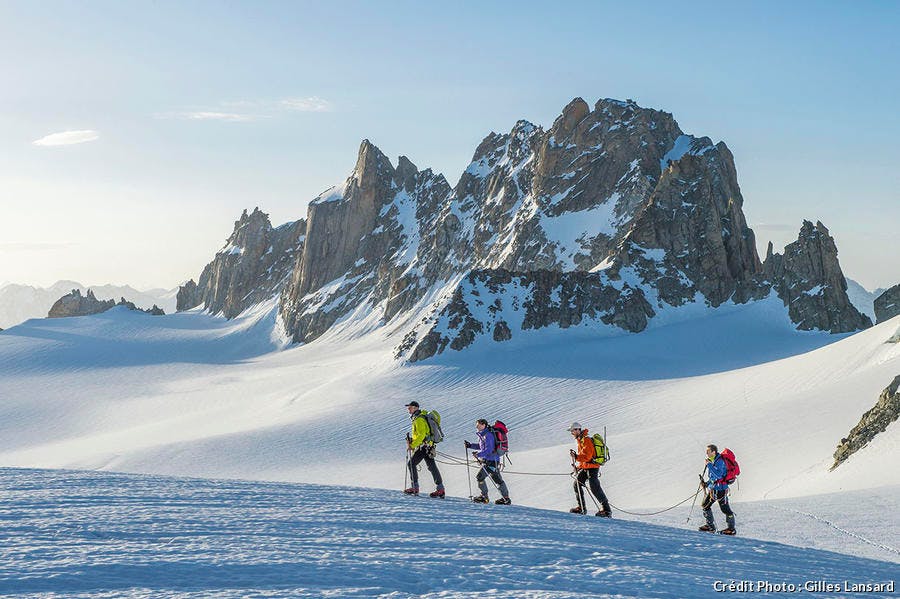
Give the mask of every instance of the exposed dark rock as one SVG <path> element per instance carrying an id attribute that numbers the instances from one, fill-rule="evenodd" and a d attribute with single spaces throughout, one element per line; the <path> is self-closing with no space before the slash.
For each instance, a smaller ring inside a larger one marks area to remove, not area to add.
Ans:
<path id="1" fill-rule="evenodd" d="M 48 318 L 57 318 L 92 315 L 104 312 L 116 306 L 122 306 L 134 311 L 143 312 L 153 315 L 165 315 L 164 311 L 154 304 L 151 309 L 143 310 L 137 307 L 134 303 L 122 298 L 117 302 L 110 300 L 98 300 L 91 289 L 87 290 L 86 295 L 82 296 L 80 290 L 74 289 L 70 293 L 60 298 L 51 308 L 48 314 Z"/>
<path id="2" fill-rule="evenodd" d="M 746 219 L 733 156 L 724 143 L 684 134 L 670 113 L 640 107 L 632 101 L 600 100 L 592 107 L 576 97 L 547 130 L 521 120 L 508 133 L 487 135 L 453 189 L 442 176 L 418 168 L 402 155 L 395 165 L 367 139 L 361 143 L 354 171 L 343 183 L 324 192 L 309 205 L 306 221 L 293 222 L 284 242 L 269 242 L 274 232 L 263 213 L 243 214 L 227 246 L 203 272 L 196 287 L 186 283 L 179 294 L 179 308 L 199 304 L 229 317 L 279 292 L 279 319 L 295 342 L 311 342 L 340 321 L 366 318 L 367 326 L 389 323 L 408 332 L 395 351 L 413 361 L 470 345 L 482 336 L 503 342 L 525 330 L 550 326 L 611 325 L 628 332 L 640 332 L 660 310 L 697 302 L 713 307 L 765 298 L 774 288 L 799 328 L 846 332 L 871 325 L 849 302 L 833 239 L 821 224 L 804 223 L 799 240 L 761 263 Z M 288 253 L 271 263 L 280 246 Z"/>
<path id="3" fill-rule="evenodd" d="M 292 280 L 282 296 L 281 317 L 296 341 L 310 341 L 323 333 L 339 318 L 361 306 L 383 302 L 384 319 L 388 320 L 417 303 L 428 288 L 428 282 L 451 276 L 455 264 L 445 259 L 453 249 L 454 225 L 439 221 L 443 205 L 451 190 L 445 179 L 429 170 L 419 171 L 406 157 L 401 157 L 396 169 L 376 147 L 366 140 L 360 146 L 356 168 L 345 183 L 327 191 L 311 203 L 308 213 L 309 232 L 301 259 L 295 267 Z M 428 260 L 416 260 L 421 256 L 428 256 Z"/>
<path id="4" fill-rule="evenodd" d="M 880 323 L 890 319 L 900 314 L 900 283 L 888 289 L 874 300 L 874 307 L 876 318 L 876 322 Z"/>
<path id="5" fill-rule="evenodd" d="M 835 461 L 830 470 L 836 468 L 854 453 L 862 448 L 880 433 L 885 431 L 900 415 L 900 376 L 899 374 L 885 390 L 881 393 L 877 402 L 873 408 L 864 413 L 860 421 L 850 432 L 847 438 L 842 439 L 834 454 Z"/>
<path id="6" fill-rule="evenodd" d="M 838 333 L 853 331 L 873 326 L 870 319 L 854 308 L 847 295 L 847 285 L 838 261 L 836 245 L 827 228 L 819 221 L 815 226 L 809 221 L 804 221 L 797 241 L 786 246 L 783 255 L 771 253 L 771 245 L 764 266 L 766 276 L 787 308 L 792 321 L 802 330 L 822 330 Z"/>
<path id="7" fill-rule="evenodd" d="M 183 311 L 191 309 L 201 304 L 203 300 L 196 283 L 192 278 L 186 283 L 179 287 L 176 298 L 176 311 Z"/>
<path id="8" fill-rule="evenodd" d="M 104 312 L 115 306 L 116 302 L 112 300 L 97 300 L 92 290 L 88 289 L 84 297 L 78 289 L 73 289 L 70 293 L 62 297 L 53 305 L 48 313 L 48 318 L 56 318 L 91 315 Z"/>
<path id="9" fill-rule="evenodd" d="M 644 281 L 656 289 L 661 301 L 676 306 L 695 300 L 698 292 L 710 306 L 717 306 L 729 300 L 741 303 L 760 296 L 758 277 L 762 269 L 756 251 L 754 234 L 747 225 L 742 212 L 742 198 L 737 183 L 732 154 L 723 143 L 714 146 L 707 137 L 692 141 L 691 151 L 675 162 L 670 163 L 648 201 L 637 214 L 623 246 L 615 258 L 611 272 L 618 273 L 625 267 L 633 267 Z"/>
<path id="10" fill-rule="evenodd" d="M 278 295 L 288 282 L 303 247 L 307 221 L 303 219 L 272 228 L 268 215 L 255 208 L 252 213 L 243 212 L 225 246 L 204 269 L 196 286 L 192 280 L 178 290 L 178 310 L 189 309 L 202 304 L 205 309 L 213 313 L 221 313 L 227 318 L 233 318 L 249 307 Z"/>
<path id="11" fill-rule="evenodd" d="M 508 325 L 504 320 L 498 320 L 494 326 L 493 333 L 493 337 L 494 341 L 505 341 L 511 339 L 512 335 Z"/>
<path id="12" fill-rule="evenodd" d="M 491 330 L 494 341 L 508 340 L 513 336 L 508 321 L 521 321 L 521 330 L 545 328 L 552 325 L 567 328 L 585 323 L 614 325 L 630 332 L 638 332 L 644 329 L 654 312 L 641 291 L 619 281 L 611 281 L 605 273 L 569 272 L 542 270 L 526 273 L 515 273 L 501 269 L 472 271 L 455 290 L 452 299 L 442 311 L 429 319 L 429 330 L 416 345 L 414 338 L 407 346 L 413 348 L 408 359 L 413 362 L 439 354 L 447 347 L 458 351 L 467 347 Z"/>

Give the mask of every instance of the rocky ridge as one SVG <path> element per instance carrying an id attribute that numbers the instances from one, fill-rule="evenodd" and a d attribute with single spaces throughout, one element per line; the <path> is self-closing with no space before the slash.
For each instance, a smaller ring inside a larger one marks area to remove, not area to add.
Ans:
<path id="1" fill-rule="evenodd" d="M 854 453 L 863 447 L 900 417 L 900 375 L 897 375 L 888 387 L 884 389 L 874 407 L 863 414 L 858 424 L 852 429 L 847 437 L 841 440 L 834 454 L 834 463 L 831 470 L 836 468 Z"/>
<path id="2" fill-rule="evenodd" d="M 900 283 L 886 290 L 874 300 L 874 308 L 877 324 L 890 319 L 900 314 Z"/>
<path id="3" fill-rule="evenodd" d="M 455 187 L 429 169 L 420 170 L 404 156 L 396 166 L 367 139 L 361 144 L 356 165 L 347 180 L 317 197 L 308 208 L 305 243 L 298 244 L 290 273 L 280 291 L 279 315 L 286 332 L 297 342 L 311 342 L 343 318 L 375 314 L 381 323 L 393 322 L 407 331 L 396 356 L 414 361 L 473 344 L 480 336 L 503 342 L 520 331 L 551 326 L 610 326 L 639 333 L 658 312 L 695 302 L 715 307 L 727 302 L 743 303 L 777 293 L 800 328 L 845 332 L 871 325 L 848 301 L 834 243 L 825 226 L 805 222 L 796 243 L 760 262 L 754 236 L 745 219 L 733 156 L 725 144 L 684 134 L 670 113 L 643 108 L 631 101 L 599 100 L 593 107 L 576 97 L 547 130 L 522 120 L 507 134 L 492 133 L 484 139 Z M 233 274 L 238 269 L 224 249 L 202 274 L 198 285 L 184 287 L 184 308 L 193 302 L 232 316 L 248 305 L 245 301 L 221 302 L 221 297 L 246 297 L 254 276 Z M 252 298 L 278 293 L 278 285 L 263 285 Z"/>
<path id="4" fill-rule="evenodd" d="M 827 228 L 820 221 L 814 225 L 809 221 L 804 221 L 797 240 L 784 248 L 784 254 L 773 253 L 770 242 L 764 266 L 766 276 L 788 309 L 790 317 L 800 330 L 826 330 L 834 332 L 845 332 L 872 327 L 869 317 L 859 312 L 852 304 L 847 294 L 847 285 L 837 258 L 837 247 Z"/>
<path id="5" fill-rule="evenodd" d="M 92 290 L 88 289 L 86 295 L 82 295 L 80 289 L 73 289 L 70 293 L 57 300 L 48 313 L 48 318 L 59 318 L 91 315 L 101 313 L 117 306 L 122 306 L 134 311 L 144 312 L 153 315 L 164 315 L 164 311 L 154 304 L 151 309 L 143 310 L 137 307 L 134 303 L 122 298 L 117 303 L 113 300 L 98 300 Z"/>
<path id="6" fill-rule="evenodd" d="M 192 279 L 178 289 L 177 308 L 180 312 L 201 305 L 210 312 L 221 313 L 228 318 L 233 318 L 246 309 L 279 293 L 288 280 L 291 272 L 303 247 L 307 222 L 303 219 L 284 224 L 276 228 L 271 225 L 268 215 L 256 208 L 248 215 L 246 209 L 234 224 L 234 228 L 225 245 L 203 270 L 197 283 Z"/>

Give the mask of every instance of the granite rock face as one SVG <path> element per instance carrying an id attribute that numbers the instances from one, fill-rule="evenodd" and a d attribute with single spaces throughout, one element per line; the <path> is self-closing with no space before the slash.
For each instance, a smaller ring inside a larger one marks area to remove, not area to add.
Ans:
<path id="1" fill-rule="evenodd" d="M 863 447 L 900 417 L 900 375 L 898 375 L 880 395 L 878 400 L 873 408 L 864 413 L 858 424 L 852 429 L 847 437 L 841 440 L 834 454 L 834 463 L 831 470 L 836 468 L 854 453 Z"/>
<path id="2" fill-rule="evenodd" d="M 89 288 L 84 296 L 78 289 L 73 289 L 70 293 L 60 298 L 51 308 L 48 314 L 48 318 L 59 318 L 91 315 L 101 313 L 118 306 L 123 306 L 133 311 L 144 312 L 151 315 L 165 315 L 164 311 L 154 304 L 151 309 L 143 310 L 137 307 L 134 303 L 122 298 L 117 302 L 111 300 L 98 300 Z"/>
<path id="3" fill-rule="evenodd" d="M 308 211 L 308 234 L 301 258 L 296 265 L 291 282 L 282 294 L 281 315 L 286 328 L 297 341 L 310 341 L 323 333 L 339 318 L 362 307 L 383 303 L 384 319 L 388 320 L 401 311 L 408 309 L 421 299 L 430 282 L 454 272 L 453 262 L 446 259 L 454 250 L 447 223 L 441 220 L 441 207 L 452 192 L 444 177 L 429 170 L 420 171 L 406 157 L 400 157 L 396 169 L 376 147 L 366 140 L 361 144 L 355 169 L 344 183 L 323 193 L 310 204 Z"/>
<path id="4" fill-rule="evenodd" d="M 256 208 L 249 214 L 245 211 L 234 225 L 234 229 L 224 246 L 203 270 L 196 285 L 193 279 L 178 289 L 178 310 L 186 310 L 202 304 L 205 309 L 213 313 L 221 313 L 228 318 L 233 318 L 249 307 L 278 295 L 287 282 L 303 247 L 306 229 L 306 221 L 302 219 L 273 228 L 267 215 Z"/>
<path id="5" fill-rule="evenodd" d="M 765 262 L 766 276 L 787 308 L 792 321 L 802 330 L 824 330 L 836 333 L 850 332 L 872 326 L 871 320 L 856 309 L 847 297 L 847 284 L 838 262 L 836 245 L 827 228 L 820 221 L 814 225 L 809 221 L 804 221 L 797 241 L 786 246 L 783 254 L 773 254 L 770 243 Z"/>
<path id="6" fill-rule="evenodd" d="M 115 306 L 116 302 L 112 300 L 98 301 L 93 292 L 89 289 L 84 297 L 79 290 L 73 289 L 70 293 L 60 298 L 51 308 L 48 313 L 48 318 L 58 318 L 90 315 L 104 312 Z"/>
<path id="7" fill-rule="evenodd" d="M 201 304 L 203 300 L 198 290 L 198 286 L 194 280 L 190 279 L 187 283 L 179 287 L 176 297 L 176 311 L 181 311 L 188 310 Z"/>
<path id="8" fill-rule="evenodd" d="M 501 269 L 471 271 L 455 289 L 452 299 L 436 316 L 429 319 L 432 324 L 420 340 L 416 330 L 411 331 L 398 349 L 397 358 L 407 354 L 412 363 L 441 353 L 447 348 L 461 350 L 472 344 L 478 336 L 489 335 L 497 342 L 510 340 L 513 330 L 539 329 L 554 325 L 564 329 L 587 322 L 617 326 L 627 331 L 638 332 L 643 330 L 654 313 L 641 290 L 623 282 L 613 283 L 605 273 L 577 271 L 564 272 L 545 270 L 517 273 Z"/>
<path id="9" fill-rule="evenodd" d="M 345 181 L 312 200 L 303 223 L 304 238 L 284 245 L 294 252 L 276 268 L 277 274 L 262 282 L 259 274 L 270 267 L 265 237 L 272 228 L 257 212 L 241 218 L 228 245 L 204 271 L 197 284 L 182 287 L 179 308 L 199 304 L 230 317 L 263 298 L 278 294 L 280 323 L 295 342 L 311 342 L 340 323 L 353 323 L 365 330 L 386 325 L 407 334 L 396 349 L 397 358 L 417 361 L 449 349 L 462 350 L 483 337 L 501 344 L 526 330 L 557 326 L 615 327 L 624 332 L 640 332 L 658 313 L 695 302 L 713 308 L 728 302 L 743 303 L 778 293 L 799 328 L 845 332 L 870 325 L 850 304 L 833 241 L 824 226 L 805 223 L 797 242 L 760 262 L 753 233 L 746 221 L 733 156 L 724 143 L 684 134 L 670 113 L 640 107 L 632 101 L 600 100 L 593 107 L 576 97 L 547 130 L 526 121 L 519 121 L 508 133 L 491 133 L 481 142 L 455 187 L 429 169 L 420 170 L 404 156 L 395 165 L 367 139 L 361 143 L 354 169 Z"/>
<path id="10" fill-rule="evenodd" d="M 888 289 L 874 300 L 874 307 L 877 324 L 890 319 L 900 314 L 900 283 Z"/>

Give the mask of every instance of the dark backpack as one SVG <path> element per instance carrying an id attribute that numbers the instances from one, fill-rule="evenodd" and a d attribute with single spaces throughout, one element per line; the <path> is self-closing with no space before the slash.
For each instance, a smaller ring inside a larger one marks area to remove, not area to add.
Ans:
<path id="1" fill-rule="evenodd" d="M 436 444 L 444 440 L 444 436 L 441 427 L 441 419 L 439 413 L 434 410 L 428 411 L 422 410 L 421 415 L 426 421 L 429 428 L 429 434 L 426 438 L 426 440 Z"/>
<path id="2" fill-rule="evenodd" d="M 601 434 L 597 433 L 591 437 L 594 444 L 595 452 L 595 458 L 591 462 L 602 465 L 610 460 L 610 452 L 604 438 Z"/>
<path id="3" fill-rule="evenodd" d="M 733 484 L 741 473 L 739 465 L 732 450 L 725 448 L 720 454 L 726 465 L 726 474 L 724 479 L 720 479 L 727 485 Z"/>
<path id="4" fill-rule="evenodd" d="M 496 420 L 494 425 L 489 427 L 494 436 L 495 442 L 495 450 L 499 458 L 501 458 L 508 453 L 509 449 L 508 436 L 508 428 L 502 421 Z"/>

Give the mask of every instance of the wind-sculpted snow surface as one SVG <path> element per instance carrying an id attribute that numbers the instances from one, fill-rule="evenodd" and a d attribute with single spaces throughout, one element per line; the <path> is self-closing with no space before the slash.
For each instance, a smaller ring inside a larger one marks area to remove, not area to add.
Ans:
<path id="1" fill-rule="evenodd" d="M 714 597 L 716 581 L 804 585 L 808 582 L 886 583 L 900 577 L 900 565 L 749 539 L 729 538 L 635 522 L 605 520 L 513 506 L 479 506 L 460 499 L 434 500 L 385 491 L 309 485 L 170 478 L 102 473 L 1 469 L 3 500 L 0 504 L 0 594 L 20 597 L 341 597 L 656 598 Z M 803 592 L 805 596 L 850 597 L 870 594 Z M 772 596 L 762 592 L 748 592 L 745 597 Z"/>

